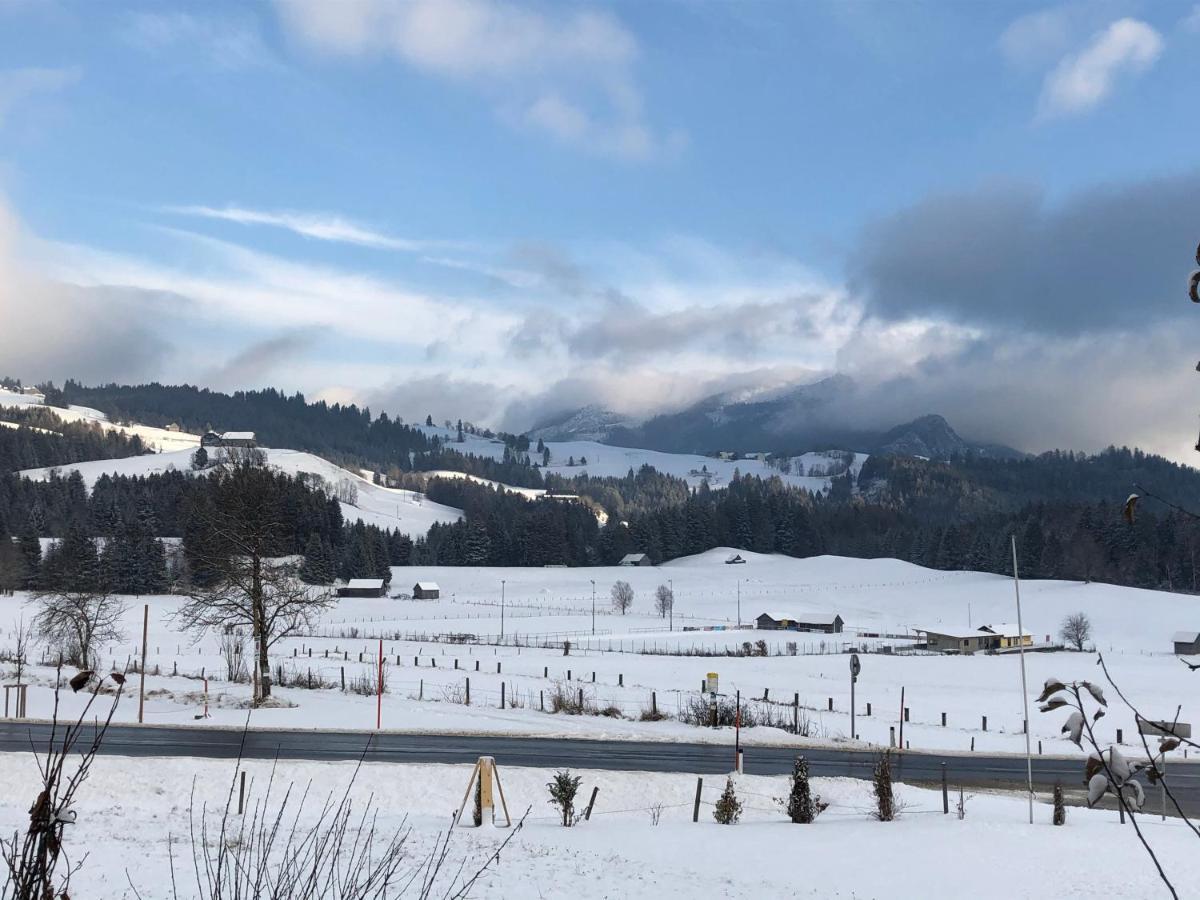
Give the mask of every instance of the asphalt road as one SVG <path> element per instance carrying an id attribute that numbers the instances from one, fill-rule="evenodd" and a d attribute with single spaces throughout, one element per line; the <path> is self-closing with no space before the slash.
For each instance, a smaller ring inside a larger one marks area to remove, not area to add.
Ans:
<path id="1" fill-rule="evenodd" d="M 500 765 L 548 768 L 580 768 L 701 774 L 727 774 L 733 767 L 733 745 L 468 735 L 449 735 L 253 729 L 245 732 L 239 729 L 113 724 L 101 744 L 101 753 L 131 757 L 183 756 L 218 759 L 271 758 L 306 760 L 352 760 L 361 757 L 373 762 L 424 763 L 473 763 L 480 755 L 492 755 Z M 900 782 L 940 784 L 943 763 L 951 786 L 1022 790 L 1026 782 L 1026 759 L 1013 755 L 943 754 L 908 750 L 894 755 L 894 778 Z M 743 768 L 749 774 L 789 774 L 796 753 L 804 753 L 813 775 L 870 778 L 876 757 L 875 752 L 834 748 L 746 747 Z M 1059 779 L 1070 792 L 1082 789 L 1083 753 L 1075 758 L 1034 757 L 1033 781 L 1037 790 L 1048 791 Z M 0 720 L 0 752 L 29 752 L 33 747 L 44 751 L 51 731 L 48 722 Z M 1168 762 L 1171 789 L 1189 816 L 1200 814 L 1200 762 Z M 1148 791 L 1148 805 L 1157 810 L 1157 789 Z M 84 739 L 91 740 L 91 730 L 85 728 Z"/>

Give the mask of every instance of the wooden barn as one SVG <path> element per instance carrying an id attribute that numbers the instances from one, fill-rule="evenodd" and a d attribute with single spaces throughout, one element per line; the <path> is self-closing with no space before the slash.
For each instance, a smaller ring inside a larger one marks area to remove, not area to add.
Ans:
<path id="1" fill-rule="evenodd" d="M 619 566 L 651 566 L 652 562 L 646 553 L 628 553 L 619 562 Z"/>
<path id="2" fill-rule="evenodd" d="M 380 578 L 358 578 L 350 579 L 344 587 L 339 587 L 336 592 L 339 597 L 383 597 L 386 589 L 384 579 Z"/>
<path id="3" fill-rule="evenodd" d="M 201 446 L 208 448 L 231 447 L 257 447 L 255 432 L 229 432 L 217 433 L 210 431 L 201 436 Z"/>
<path id="4" fill-rule="evenodd" d="M 420 581 L 414 584 L 412 591 L 412 595 L 414 599 L 418 599 L 427 600 L 440 598 L 440 587 L 436 582 L 426 581 Z"/>
<path id="5" fill-rule="evenodd" d="M 1174 653 L 1177 655 L 1200 655 L 1200 632 L 1196 631 L 1178 631 L 1173 636 Z"/>

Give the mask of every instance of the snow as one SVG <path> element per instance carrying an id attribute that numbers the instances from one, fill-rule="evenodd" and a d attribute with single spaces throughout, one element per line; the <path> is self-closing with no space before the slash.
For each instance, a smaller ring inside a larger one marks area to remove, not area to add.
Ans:
<path id="1" fill-rule="evenodd" d="M 462 516 L 461 510 L 429 501 L 422 494 L 408 490 L 383 487 L 312 454 L 286 449 L 259 448 L 265 453 L 269 465 L 290 475 L 305 474 L 319 476 L 334 488 L 343 480 L 349 480 L 358 491 L 355 505 L 341 503 L 343 515 L 348 521 L 358 521 L 399 531 L 413 537 L 424 535 L 434 523 L 455 522 Z M 117 459 L 86 462 L 57 467 L 59 472 L 79 471 L 89 490 L 101 475 L 145 476 L 175 470 L 190 473 L 192 450 L 179 450 L 170 452 Z M 46 480 L 55 467 L 23 470 L 20 475 L 33 480 Z"/>
<path id="2" fill-rule="evenodd" d="M 591 441 L 544 441 L 551 454 L 550 465 L 542 469 L 545 474 L 553 473 L 570 478 L 583 473 L 596 477 L 625 477 L 631 468 L 635 472 L 646 464 L 661 472 L 685 479 L 693 488 L 706 480 L 712 488 L 726 486 L 737 472 L 743 475 L 756 475 L 766 478 L 778 476 L 787 484 L 816 492 L 828 490 L 831 479 L 826 476 L 786 474 L 758 458 L 727 460 L 694 454 L 681 454 L 615 446 Z M 464 433 L 464 443 L 458 443 L 456 430 L 435 426 L 413 425 L 428 435 L 442 439 L 448 448 L 462 453 L 501 459 L 506 445 L 501 441 Z M 802 464 L 806 473 L 814 466 L 839 465 L 837 452 L 813 451 L 791 458 L 793 472 Z M 868 457 L 866 453 L 856 453 L 850 469 L 856 477 Z M 531 447 L 530 460 L 541 463 Z M 573 456 L 576 466 L 566 465 Z M 583 457 L 587 459 L 587 465 L 578 464 Z"/>
<path id="3" fill-rule="evenodd" d="M 746 566 L 726 566 L 727 547 L 657 567 L 527 568 L 394 567 L 392 584 L 434 581 L 440 585 L 441 599 L 340 598 L 313 634 L 286 639 L 274 649 L 274 663 L 335 685 L 374 671 L 380 638 L 388 665 L 388 691 L 382 702 L 385 727 L 403 730 L 731 742 L 730 731 L 697 728 L 678 721 L 640 722 L 654 695 L 658 709 L 674 716 L 692 700 L 707 672 L 717 671 L 726 694 L 740 693 L 752 709 L 791 721 L 796 694 L 810 743 L 851 743 L 848 650 L 860 652 L 856 730 L 862 743 L 887 746 L 899 716 L 902 689 L 910 714 L 903 736 L 913 749 L 1022 753 L 1024 746 L 1019 660 L 1016 655 L 891 655 L 874 651 L 911 647 L 910 621 L 957 627 L 1005 619 L 1013 609 L 1012 580 L 991 574 L 935 571 L 890 559 L 794 558 L 742 552 Z M 1166 626 L 1180 610 L 1180 595 L 1097 584 L 1022 581 L 1025 627 L 1039 640 L 1055 633 L 1065 615 L 1085 609 L 1092 622 L 1094 639 L 1122 688 L 1151 720 L 1175 718 L 1175 703 L 1183 703 L 1180 722 L 1200 721 L 1194 676 L 1174 658 Z M 175 630 L 171 616 L 182 600 L 167 596 L 130 599 L 123 640 L 104 649 L 104 664 L 122 668 L 140 655 L 141 603 L 150 604 L 149 668 L 166 674 L 148 675 L 147 721 L 186 724 L 204 710 L 201 670 L 209 677 L 210 725 L 238 725 L 243 721 L 250 685 L 226 682 L 216 635 L 197 641 Z M 363 728 L 374 726 L 376 699 L 330 690 L 291 688 L 276 690 L 289 706 L 255 713 L 263 726 Z M 754 630 L 749 626 L 760 612 L 791 607 L 842 614 L 846 630 L 836 635 Z M 1098 678 L 1095 653 L 1026 653 L 1029 683 Z M 541 710 L 542 702 L 560 688 L 621 711 L 624 718 L 555 715 Z M 1030 726 L 1036 752 L 1078 755 L 1061 733 L 1062 715 L 1034 713 Z M 0 598 L 0 649 L 8 644 L 17 618 L 32 619 L 33 601 L 27 594 Z M 50 708 L 54 669 L 38 666 L 29 695 L 30 714 L 45 716 Z M 1140 749 L 1133 714 L 1116 703 L 1100 729 L 1110 741 L 1119 727 L 1127 744 Z M 798 738 L 778 728 L 757 727 L 741 732 L 745 744 L 796 744 Z M 608 592 L 615 580 L 629 581 L 635 592 L 633 609 L 626 617 L 612 611 Z M 675 593 L 674 627 L 653 612 L 654 589 L 671 580 Z M 666 655 L 670 653 L 723 653 L 762 640 L 772 656 Z M 505 646 L 450 643 L 447 635 L 471 635 L 494 643 L 500 635 L 503 581 Z M 467 677 L 471 682 L 472 706 L 461 702 Z M 591 611 L 593 579 L 596 590 L 595 636 Z M 499 708 L 502 683 L 510 706 Z M 564 638 L 572 643 L 569 657 L 560 648 Z"/>
<path id="4" fill-rule="evenodd" d="M 200 436 L 139 424 L 123 425 L 111 422 L 105 414 L 92 408 L 73 405 L 66 408 L 45 405 L 37 397 L 24 395 L 0 388 L 0 409 L 7 407 L 38 407 L 56 415 L 65 422 L 79 422 L 98 425 L 106 430 L 121 432 L 128 435 L 140 437 L 150 449 L 160 452 L 194 450 L 200 443 Z"/>
<path id="5" fill-rule="evenodd" d="M 927 897 L 938 891 L 981 898 L 1150 897 L 1165 893 L 1153 866 L 1129 828 L 1118 825 L 1115 812 L 1069 808 L 1066 826 L 1054 828 L 1046 798 L 1039 796 L 1034 825 L 1028 825 L 1026 800 L 987 794 L 965 794 L 965 816 L 944 813 L 939 792 L 898 784 L 895 792 L 904 808 L 898 820 L 882 824 L 870 818 L 870 783 L 840 778 L 812 778 L 813 791 L 831 804 L 811 826 L 790 825 L 776 800 L 786 795 L 787 777 L 740 775 L 734 781 L 744 809 L 739 824 L 724 827 L 713 822 L 713 804 L 725 784 L 723 775 L 704 776 L 699 822 L 692 822 L 695 775 L 583 770 L 576 804 L 583 806 L 598 787 L 592 818 L 568 829 L 560 826 L 545 787 L 554 770 L 508 766 L 502 756 L 496 759 L 504 796 L 513 819 L 526 821 L 469 896 L 493 898 L 576 897 L 582 898 L 743 897 Z M 235 761 L 176 758 L 127 759 L 101 756 L 77 795 L 78 822 L 66 830 L 69 857 L 84 864 L 72 883 L 72 895 L 107 900 L 135 896 L 156 900 L 171 897 L 171 862 L 186 896 L 194 880 L 188 823 L 207 815 L 210 835 L 219 833 L 220 812 L 232 796 L 236 829 Z M 311 825 L 327 796 L 337 800 L 348 788 L 357 813 L 373 802 L 384 841 L 400 828 L 410 828 L 406 872 L 422 863 L 461 805 L 472 765 L 363 764 L 355 776 L 353 762 L 250 761 L 245 762 L 248 807 L 252 812 L 273 779 L 271 809 L 291 786 L 293 801 L 309 788 L 299 822 Z M 1138 821 L 1182 896 L 1193 896 L 1200 872 L 1194 837 L 1181 821 L 1145 816 Z M 0 793 L 15 800 L 0 807 L 0 832 L 11 834 L 27 823 L 26 810 L 34 799 L 37 771 L 33 756 L 20 753 L 0 766 Z M 497 796 L 497 826 L 455 828 L 446 869 L 473 874 L 509 835 Z"/>

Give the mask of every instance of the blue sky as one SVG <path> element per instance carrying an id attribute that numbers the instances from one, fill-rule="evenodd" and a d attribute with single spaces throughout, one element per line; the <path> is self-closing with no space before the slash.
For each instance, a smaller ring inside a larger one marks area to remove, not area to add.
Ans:
<path id="1" fill-rule="evenodd" d="M 1200 226 L 1194 91 L 1200 72 L 1200 7 L 1186 3 L 732 3 L 698 2 L 506 4 L 477 0 L 147 4 L 0 1 L 0 308 L 10 325 L 0 337 L 0 368 L 27 379 L 186 380 L 228 389 L 271 384 L 417 417 L 425 412 L 523 428 L 549 410 L 594 401 L 639 415 L 677 406 L 718 390 L 773 387 L 843 371 L 864 385 L 863 419 L 944 412 L 962 431 L 1035 449 L 1135 441 L 1184 459 L 1192 434 L 1189 309 L 1177 302 Z M 1145 351 L 1105 367 L 1106 353 L 1130 340 Z"/>

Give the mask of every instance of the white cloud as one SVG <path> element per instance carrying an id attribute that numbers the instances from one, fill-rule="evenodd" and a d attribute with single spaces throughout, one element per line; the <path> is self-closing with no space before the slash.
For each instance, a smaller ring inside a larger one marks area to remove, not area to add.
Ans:
<path id="1" fill-rule="evenodd" d="M 1145 71 L 1157 60 L 1163 49 L 1163 40 L 1156 30 L 1141 20 L 1123 18 L 1112 23 L 1095 35 L 1084 49 L 1063 59 L 1045 80 L 1039 106 L 1039 116 L 1046 118 L 1087 112 L 1099 104 L 1111 93 L 1118 78 L 1124 75 L 1135 75 Z"/>
<path id="2" fill-rule="evenodd" d="M 0 126 L 4 125 L 6 117 L 14 107 L 41 94 L 54 93 L 78 81 L 82 71 L 77 67 L 52 68 L 40 67 L 32 67 L 0 71 Z"/>
<path id="3" fill-rule="evenodd" d="M 378 249 L 419 252 L 448 246 L 442 242 L 415 240 L 390 236 L 332 213 L 255 210 L 237 206 L 215 207 L 200 205 L 166 207 L 169 212 L 248 225 L 261 225 L 281 228 L 302 236 L 327 241 L 346 243 Z"/>
<path id="4" fill-rule="evenodd" d="M 1182 21 L 1181 26 L 1186 30 L 1193 33 L 1200 32 L 1200 3 L 1197 3 Z"/>
<path id="5" fill-rule="evenodd" d="M 1078 30 L 1077 16 L 1080 8 L 1074 5 L 1049 8 L 1026 14 L 1013 21 L 1000 36 L 998 43 L 1000 50 L 1010 64 L 1024 66 L 1044 64 L 1061 57 L 1070 47 Z"/>
<path id="6" fill-rule="evenodd" d="M 574 7 L 551 7 L 545 12 L 493 0 L 412 0 L 400 4 L 386 0 L 278 0 L 276 6 L 286 28 L 305 44 L 321 52 L 342 56 L 391 55 L 419 71 L 465 83 L 489 97 L 504 120 L 546 133 L 558 141 L 619 158 L 639 160 L 678 150 L 685 142 L 681 134 L 657 134 L 645 120 L 642 97 L 632 71 L 639 49 L 636 39 L 611 13 Z"/>
<path id="7" fill-rule="evenodd" d="M 199 53 L 217 69 L 235 70 L 266 66 L 277 66 L 278 62 L 262 40 L 256 21 L 251 17 L 198 16 L 183 12 L 138 12 L 121 19 L 120 34 L 128 43 L 145 51 L 158 54 Z"/>

